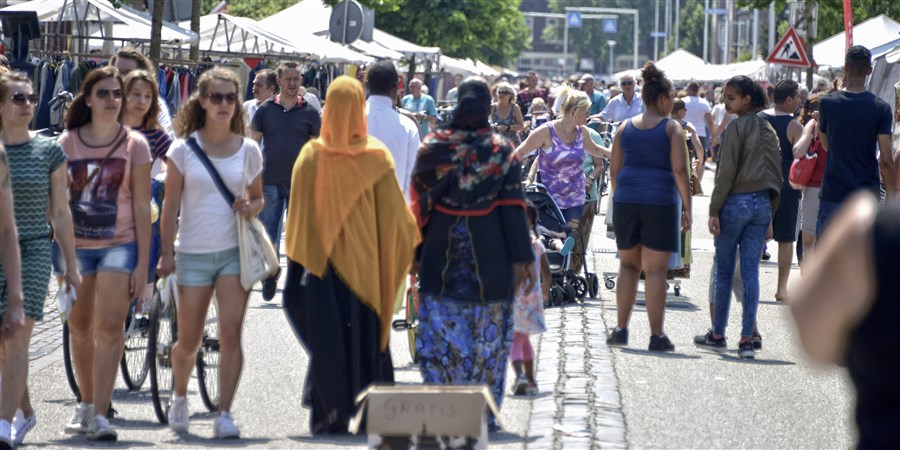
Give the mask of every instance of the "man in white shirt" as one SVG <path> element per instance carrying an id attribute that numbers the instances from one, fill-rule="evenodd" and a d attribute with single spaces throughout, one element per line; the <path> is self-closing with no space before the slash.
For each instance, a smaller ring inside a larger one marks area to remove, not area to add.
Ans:
<path id="1" fill-rule="evenodd" d="M 245 112 L 245 125 L 247 128 L 249 137 L 250 124 L 260 104 L 267 100 L 275 95 L 277 88 L 277 75 L 274 70 L 268 69 L 261 69 L 256 75 L 253 81 L 252 88 L 253 98 L 248 100 L 242 105 Z"/>
<path id="2" fill-rule="evenodd" d="M 612 98 L 603 110 L 598 116 L 608 122 L 621 122 L 638 115 L 644 112 L 644 106 L 640 95 L 636 95 L 636 85 L 634 77 L 630 74 L 626 74 L 620 78 L 619 85 L 622 93 Z M 594 115 L 592 118 L 598 117 Z"/>
<path id="3" fill-rule="evenodd" d="M 396 98 L 399 75 L 391 61 L 381 61 L 371 66 L 368 70 L 366 76 L 366 86 L 369 94 L 366 107 L 367 113 L 368 134 L 383 142 L 391 152 L 395 163 L 395 173 L 399 184 L 404 194 L 407 198 L 411 180 L 411 176 L 420 144 L 418 128 L 414 121 L 399 113 L 392 102 Z"/>
<path id="4" fill-rule="evenodd" d="M 712 114 L 712 108 L 708 101 L 699 97 L 699 83 L 696 81 L 690 81 L 686 88 L 687 95 L 681 99 L 685 102 L 686 114 L 685 120 L 691 124 L 695 129 L 702 146 L 702 154 L 698 154 L 701 160 L 697 170 L 698 174 L 698 179 L 702 181 L 705 170 L 705 162 L 708 155 L 709 142 L 707 130 L 711 133 L 715 130 Z"/>

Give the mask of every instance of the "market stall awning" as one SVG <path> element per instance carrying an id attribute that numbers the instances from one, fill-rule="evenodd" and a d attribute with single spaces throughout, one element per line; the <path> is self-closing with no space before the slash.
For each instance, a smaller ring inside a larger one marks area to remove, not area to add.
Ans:
<path id="1" fill-rule="evenodd" d="M 883 14 L 855 25 L 853 29 L 853 44 L 858 45 L 863 45 L 872 52 L 873 59 L 889 52 L 900 43 L 900 24 Z M 838 68 L 843 66 L 845 54 L 845 33 L 841 32 L 813 46 L 813 58 L 818 66 L 829 66 Z"/>
<path id="2" fill-rule="evenodd" d="M 467 60 L 458 59 L 447 56 L 442 56 L 441 61 L 441 68 L 445 71 L 454 74 L 459 74 L 466 76 L 478 74 L 480 75 L 481 73 L 476 65 Z"/>
<path id="3" fill-rule="evenodd" d="M 92 26 L 83 35 L 99 38 L 140 42 L 150 42 L 151 16 L 144 12 L 138 11 L 126 5 L 116 8 L 107 0 L 35 0 L 2 8 L 2 11 L 35 11 L 40 22 L 49 22 L 72 21 L 83 25 L 88 24 Z M 199 43 L 199 35 L 169 22 L 163 22 L 162 39 L 164 43 Z M 102 25 L 113 21 L 113 32 L 108 36 Z"/>
<path id="4" fill-rule="evenodd" d="M 660 59 L 655 63 L 658 68 L 663 71 L 670 80 L 676 83 L 685 82 L 694 79 L 701 80 L 707 65 L 703 59 L 693 54 L 686 50 L 680 48 Z"/>
<path id="5" fill-rule="evenodd" d="M 285 36 L 292 36 L 297 33 L 310 33 L 321 35 L 331 42 L 327 37 L 332 8 L 319 0 L 303 0 L 296 4 L 259 21 L 264 28 Z M 423 47 L 377 29 L 373 29 L 373 42 L 359 40 L 349 45 L 357 50 L 377 58 L 388 58 L 395 59 L 416 57 L 420 60 L 428 59 L 436 63 L 440 60 L 441 50 L 437 47 Z M 298 18 L 302 18 L 302 23 L 298 22 Z"/>
<path id="6" fill-rule="evenodd" d="M 200 50 L 222 53 L 265 55 L 294 55 L 298 58 L 319 60 L 324 62 L 355 63 L 371 62 L 372 58 L 313 35 L 300 31 L 289 36 L 284 36 L 273 32 L 253 19 L 222 14 L 215 14 L 201 17 Z"/>

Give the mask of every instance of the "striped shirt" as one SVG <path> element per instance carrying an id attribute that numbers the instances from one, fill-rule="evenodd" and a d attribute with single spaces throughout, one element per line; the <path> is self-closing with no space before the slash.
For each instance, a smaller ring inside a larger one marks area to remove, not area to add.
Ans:
<path id="1" fill-rule="evenodd" d="M 146 129 L 142 127 L 135 128 L 135 130 L 143 134 L 149 143 L 151 156 L 155 160 L 160 157 L 164 162 L 166 159 L 166 153 L 173 140 L 165 131 L 158 129 Z"/>

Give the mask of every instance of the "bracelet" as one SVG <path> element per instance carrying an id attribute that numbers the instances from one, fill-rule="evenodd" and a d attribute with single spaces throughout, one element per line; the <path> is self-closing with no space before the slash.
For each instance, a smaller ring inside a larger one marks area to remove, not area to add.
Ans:
<path id="1" fill-rule="evenodd" d="M 591 181 L 595 181 L 596 179 L 596 178 L 593 174 L 589 174 L 591 175 L 588 175 L 588 177 Z"/>

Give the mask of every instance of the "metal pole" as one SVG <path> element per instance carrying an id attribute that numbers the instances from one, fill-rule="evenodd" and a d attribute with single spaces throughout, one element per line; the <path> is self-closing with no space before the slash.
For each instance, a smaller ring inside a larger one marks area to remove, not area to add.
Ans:
<path id="1" fill-rule="evenodd" d="M 653 59 L 658 61 L 659 57 L 659 39 L 658 35 L 659 31 L 659 1 L 661 0 L 656 0 L 655 3 L 654 29 L 655 36 L 654 41 Z"/>
<path id="2" fill-rule="evenodd" d="M 675 27 L 674 44 L 674 48 L 677 50 L 680 46 L 680 0 L 675 0 L 675 14 L 674 21 Z"/>
<path id="3" fill-rule="evenodd" d="M 669 54 L 669 43 L 670 25 L 670 21 L 671 7 L 670 9 L 671 0 L 665 0 L 665 7 L 664 30 L 665 35 L 664 48 L 664 54 L 667 55 Z"/>
<path id="4" fill-rule="evenodd" d="M 639 10 L 635 9 L 634 11 L 635 19 L 634 18 L 633 55 L 634 67 L 637 68 L 642 67 L 638 64 L 639 38 Z"/>
<path id="5" fill-rule="evenodd" d="M 754 8 L 753 15 L 753 30 L 752 34 L 753 48 L 752 57 L 755 59 L 759 53 L 759 10 Z"/>
<path id="6" fill-rule="evenodd" d="M 568 19 L 565 19 L 564 27 L 563 50 L 563 72 L 562 74 L 564 77 L 568 75 L 567 67 L 568 63 Z"/>
<path id="7" fill-rule="evenodd" d="M 725 50 L 723 62 L 725 64 L 731 64 L 731 41 L 732 37 L 731 32 L 733 16 L 733 2 L 726 2 L 727 10 L 726 21 L 725 36 L 724 43 L 725 45 L 724 52 Z"/>
<path id="8" fill-rule="evenodd" d="M 344 12 L 343 16 L 342 39 L 341 43 L 346 45 L 347 21 L 348 14 L 349 8 L 349 4 L 345 2 L 343 6 Z"/>
<path id="9" fill-rule="evenodd" d="M 706 11 L 709 9 L 709 0 L 704 0 L 704 23 L 703 46 L 703 57 L 704 61 L 709 62 L 709 50 L 708 46 L 709 28 L 709 15 Z"/>
<path id="10" fill-rule="evenodd" d="M 769 6 L 769 16 L 768 39 L 768 47 L 767 51 L 770 52 L 772 51 L 775 45 L 776 23 L 775 16 L 774 1 Z"/>

